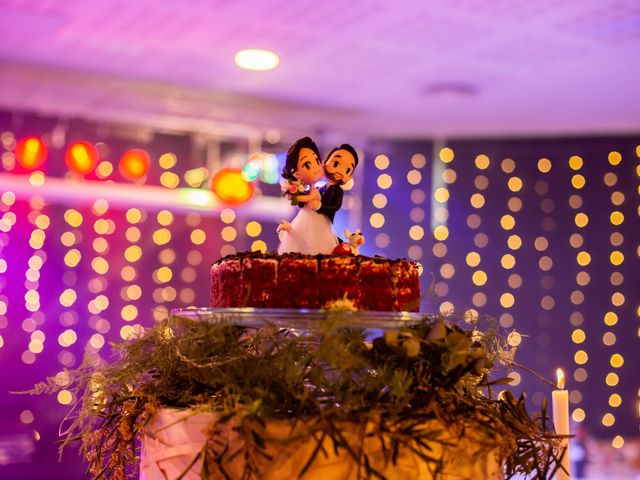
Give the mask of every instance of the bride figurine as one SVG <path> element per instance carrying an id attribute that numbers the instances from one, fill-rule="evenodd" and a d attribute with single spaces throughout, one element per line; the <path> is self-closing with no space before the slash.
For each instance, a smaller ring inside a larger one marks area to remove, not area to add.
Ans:
<path id="1" fill-rule="evenodd" d="M 332 224 L 326 215 L 316 212 L 321 206 L 321 194 L 313 185 L 325 175 L 318 148 L 311 138 L 303 137 L 295 142 L 287 152 L 285 166 L 282 171 L 282 177 L 288 182 L 292 203 L 301 207 L 294 219 L 290 222 L 283 221 L 278 228 L 280 243 L 278 247 L 278 254 L 295 252 L 303 254 L 330 254 L 339 242 L 332 229 Z M 303 185 L 303 192 L 299 190 L 299 185 Z"/>

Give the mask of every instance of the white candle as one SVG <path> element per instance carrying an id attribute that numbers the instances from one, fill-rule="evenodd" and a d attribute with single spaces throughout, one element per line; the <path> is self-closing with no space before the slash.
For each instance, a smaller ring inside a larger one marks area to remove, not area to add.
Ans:
<path id="1" fill-rule="evenodd" d="M 561 435 L 569 435 L 569 405 L 568 392 L 564 387 L 565 380 L 563 371 L 557 368 L 557 389 L 552 392 L 552 399 L 553 421 L 556 434 Z M 561 468 L 558 469 L 554 478 L 560 480 L 570 479 L 569 439 L 567 438 L 561 441 L 558 454 L 565 450 L 561 463 Z"/>

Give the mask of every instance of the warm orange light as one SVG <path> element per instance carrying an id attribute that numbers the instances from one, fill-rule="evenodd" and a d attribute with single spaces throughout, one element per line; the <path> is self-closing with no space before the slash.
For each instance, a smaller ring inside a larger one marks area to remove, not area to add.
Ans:
<path id="1" fill-rule="evenodd" d="M 122 176 L 130 180 L 134 180 L 143 177 L 148 172 L 150 164 L 150 157 L 146 151 L 139 149 L 133 149 L 127 151 L 121 156 L 119 164 L 119 170 Z"/>
<path id="2" fill-rule="evenodd" d="M 556 372 L 557 378 L 557 387 L 559 390 L 563 390 L 565 385 L 565 377 L 562 369 L 558 368 Z"/>
<path id="3" fill-rule="evenodd" d="M 81 175 L 85 175 L 94 170 L 98 162 L 99 154 L 95 146 L 87 142 L 81 141 L 73 143 L 67 150 L 65 156 L 65 163 L 70 170 Z"/>
<path id="4" fill-rule="evenodd" d="M 30 136 L 22 139 L 16 144 L 15 154 L 17 163 L 24 168 L 30 170 L 34 170 L 40 167 L 46 160 L 48 152 L 47 153 L 47 148 L 43 141 L 39 137 Z"/>
<path id="5" fill-rule="evenodd" d="M 242 170 L 237 168 L 223 168 L 212 177 L 211 184 L 211 188 L 214 193 L 221 201 L 231 205 L 240 205 L 245 203 L 252 198 L 254 191 L 254 186 L 251 182 L 247 182 L 242 175 Z"/>

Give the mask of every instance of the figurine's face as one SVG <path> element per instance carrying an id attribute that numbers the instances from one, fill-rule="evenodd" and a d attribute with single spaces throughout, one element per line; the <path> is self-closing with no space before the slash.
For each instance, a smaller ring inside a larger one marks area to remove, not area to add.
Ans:
<path id="1" fill-rule="evenodd" d="M 346 183 L 352 178 L 355 168 L 355 158 L 348 150 L 338 149 L 325 161 L 325 171 L 328 178 L 332 183 L 344 185 Z"/>
<path id="2" fill-rule="evenodd" d="M 302 148 L 299 153 L 298 160 L 297 171 L 293 174 L 297 179 L 308 185 L 312 185 L 323 177 L 324 171 L 320 160 L 314 151 L 308 148 Z"/>

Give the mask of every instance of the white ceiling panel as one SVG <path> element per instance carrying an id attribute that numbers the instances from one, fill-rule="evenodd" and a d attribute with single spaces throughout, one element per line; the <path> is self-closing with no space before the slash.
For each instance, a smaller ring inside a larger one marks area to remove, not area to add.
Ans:
<path id="1" fill-rule="evenodd" d="M 437 1 L 325 0 L 180 0 L 0 0 L 0 107 L 97 118 L 123 117 L 149 123 L 159 121 L 180 128 L 229 124 L 244 125 L 258 131 L 275 127 L 300 131 L 318 130 L 390 137 L 640 132 L 640 3 L 636 0 L 446 0 Z M 272 72 L 247 72 L 233 65 L 234 52 L 243 48 L 269 48 L 279 54 L 282 64 Z"/>

